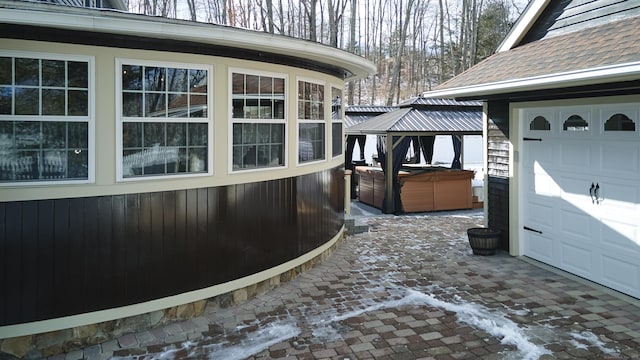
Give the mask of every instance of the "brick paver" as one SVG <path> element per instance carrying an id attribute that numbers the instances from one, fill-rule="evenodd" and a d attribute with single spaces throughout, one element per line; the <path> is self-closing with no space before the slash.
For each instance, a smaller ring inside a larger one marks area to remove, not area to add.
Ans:
<path id="1" fill-rule="evenodd" d="M 633 302 L 603 289 L 545 269 L 502 252 L 486 257 L 473 255 L 466 240 L 466 229 L 482 224 L 481 211 L 464 211 L 455 213 L 406 216 L 380 216 L 363 219 L 369 226 L 369 232 L 349 236 L 325 262 L 273 290 L 231 308 L 207 310 L 203 317 L 123 336 L 120 340 L 85 349 L 86 358 L 98 358 L 97 350 L 126 359 L 192 358 L 205 359 L 279 358 L 284 359 L 571 359 L 640 359 L 640 308 Z"/>

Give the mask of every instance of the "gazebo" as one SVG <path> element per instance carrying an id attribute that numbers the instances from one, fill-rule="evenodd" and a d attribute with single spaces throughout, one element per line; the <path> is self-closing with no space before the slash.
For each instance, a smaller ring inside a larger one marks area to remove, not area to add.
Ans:
<path id="1" fill-rule="evenodd" d="M 400 185 L 398 181 L 398 173 L 412 141 L 415 147 L 421 149 L 424 154 L 427 164 L 431 163 L 435 135 L 451 135 L 454 151 L 454 157 L 451 165 L 452 169 L 463 169 L 463 135 L 482 135 L 482 103 L 477 101 L 459 101 L 447 99 L 440 99 L 416 97 L 399 104 L 396 110 L 386 112 L 369 120 L 347 127 L 344 131 L 348 138 L 370 134 L 377 136 L 377 146 L 378 156 L 385 179 L 385 195 L 381 210 L 386 213 L 399 213 L 403 211 L 400 199 Z M 347 167 L 353 167 L 351 162 L 354 145 L 348 143 L 346 157 Z M 392 149 L 392 156 L 388 156 L 388 149 Z M 387 169 L 392 169 L 390 177 Z"/>

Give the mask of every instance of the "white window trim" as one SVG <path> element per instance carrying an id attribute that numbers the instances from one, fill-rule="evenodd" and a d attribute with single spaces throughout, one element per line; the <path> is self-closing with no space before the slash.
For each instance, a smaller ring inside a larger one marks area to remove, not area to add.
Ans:
<path id="1" fill-rule="evenodd" d="M 288 87 L 289 83 L 288 75 L 282 73 L 262 71 L 244 68 L 229 67 L 228 72 L 228 109 L 227 113 L 228 129 L 228 174 L 245 174 L 251 172 L 272 171 L 286 169 L 288 168 L 289 140 L 288 142 L 289 134 L 289 112 L 288 110 L 290 102 Z M 232 82 L 233 73 L 239 73 L 247 75 L 263 76 L 267 77 L 280 78 L 284 79 L 284 119 L 270 119 L 268 124 L 284 124 L 283 152 L 284 162 L 282 166 L 264 167 L 237 169 L 233 169 L 233 123 L 265 123 L 265 119 L 255 119 L 233 118 L 233 80 Z"/>
<path id="2" fill-rule="evenodd" d="M 189 63 L 145 60 L 125 58 L 115 58 L 115 72 L 116 128 L 115 138 L 116 148 L 116 182 L 130 182 L 154 180 L 175 179 L 209 176 L 213 176 L 214 156 L 213 117 L 214 109 L 213 98 L 214 84 L 213 80 L 214 74 L 212 65 Z M 123 149 L 122 142 L 122 124 L 124 120 L 138 122 L 172 122 L 195 123 L 207 123 L 208 132 L 207 161 L 208 171 L 201 173 L 187 173 L 130 177 L 124 178 L 122 164 L 123 159 L 122 154 Z M 183 118 L 159 117 L 155 118 L 135 117 L 122 117 L 122 80 L 121 71 L 123 64 L 129 65 L 154 66 L 172 68 L 201 69 L 208 71 L 207 84 L 207 102 L 209 107 L 206 118 Z"/>
<path id="3" fill-rule="evenodd" d="M 0 183 L 0 187 L 14 187 L 18 186 L 23 187 L 28 186 L 84 184 L 95 183 L 95 160 L 96 156 L 95 135 L 95 57 L 82 55 L 34 52 L 3 50 L 2 55 L 7 57 L 40 59 L 53 60 L 78 61 L 88 62 L 88 113 L 87 117 L 77 116 L 70 117 L 64 116 L 38 115 L 0 115 L 0 120 L 25 120 L 42 121 L 87 122 L 88 126 L 88 168 L 87 179 L 79 180 L 60 180 L 50 181 L 44 180 L 28 181 L 4 182 Z"/>
<path id="4" fill-rule="evenodd" d="M 336 159 L 344 155 L 345 150 L 344 148 L 345 144 L 344 127 L 345 107 L 344 94 L 344 86 L 339 86 L 332 83 L 330 86 L 331 100 L 333 102 L 333 90 L 334 88 L 341 91 L 341 115 L 339 119 L 334 119 L 331 117 L 330 125 L 329 125 L 331 136 L 330 135 L 329 147 L 332 159 Z M 337 155 L 333 155 L 333 123 L 342 123 L 342 128 L 341 135 L 342 133 L 341 146 L 341 152 Z M 329 104 L 329 105 L 331 109 L 331 104 Z"/>
<path id="5" fill-rule="evenodd" d="M 329 149 L 328 140 L 330 137 L 327 130 L 328 126 L 331 122 L 327 120 L 327 84 L 323 81 L 311 78 L 301 77 L 296 77 L 296 90 L 295 94 L 296 108 L 296 132 L 295 136 L 296 140 L 296 166 L 303 166 L 327 162 L 330 157 L 329 154 Z M 324 117 L 323 121 L 315 120 L 302 120 L 298 118 L 299 110 L 298 108 L 299 104 L 299 100 L 298 96 L 299 92 L 299 82 L 301 81 L 325 86 L 324 87 L 324 95 L 323 99 Z M 310 124 L 324 124 L 324 158 L 305 162 L 300 162 L 299 157 L 300 145 L 299 132 L 301 123 Z M 329 105 L 329 117 L 330 115 L 330 103 Z"/>

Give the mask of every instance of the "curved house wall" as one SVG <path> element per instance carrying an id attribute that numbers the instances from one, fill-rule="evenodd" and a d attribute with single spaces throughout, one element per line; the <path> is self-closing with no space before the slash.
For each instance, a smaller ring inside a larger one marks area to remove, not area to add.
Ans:
<path id="1" fill-rule="evenodd" d="M 332 123 L 329 115 L 325 121 L 325 159 L 298 164 L 298 78 L 324 84 L 324 114 L 331 114 L 332 87 L 342 89 L 344 82 L 339 77 L 293 66 L 207 55 L 13 39 L 1 39 L 2 50 L 12 54 L 44 54 L 84 56 L 92 59 L 90 98 L 91 127 L 89 154 L 96 167 L 87 183 L 0 184 L 0 333 L 7 335 L 16 326 L 33 324 L 21 329 L 22 334 L 85 324 L 65 321 L 67 317 L 98 312 L 90 321 L 97 322 L 114 319 L 110 309 L 130 309 L 120 313 L 129 316 L 149 311 L 146 303 L 220 285 L 277 267 L 311 252 L 342 235 L 344 220 L 344 155 L 332 157 Z M 165 178 L 126 180 L 117 175 L 118 130 L 117 83 L 119 58 L 175 64 L 201 64 L 211 68 L 210 96 L 211 108 L 207 120 L 211 126 L 208 154 L 211 158 L 209 173 Z M 286 80 L 284 165 L 274 168 L 240 171 L 230 170 L 231 148 L 230 68 L 268 74 L 282 74 Z M 198 301 L 221 293 L 195 294 L 185 302 Z M 180 305 L 176 300 L 168 300 L 167 306 Z M 52 319 L 63 319 L 56 323 L 46 323 Z"/>

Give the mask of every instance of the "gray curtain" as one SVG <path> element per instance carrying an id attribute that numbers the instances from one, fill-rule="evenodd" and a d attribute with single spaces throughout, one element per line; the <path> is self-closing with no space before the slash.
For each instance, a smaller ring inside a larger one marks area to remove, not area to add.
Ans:
<path id="1" fill-rule="evenodd" d="M 398 173 L 402 166 L 403 161 L 406 156 L 408 150 L 411 143 L 411 137 L 404 137 L 400 143 L 394 148 L 391 156 L 393 156 L 393 168 L 390 175 L 392 176 L 392 194 L 388 194 L 385 185 L 385 192 L 382 205 L 382 213 L 388 213 L 399 214 L 403 213 L 403 208 L 401 203 L 400 190 L 401 186 L 397 178 Z M 380 160 L 385 179 L 388 175 L 388 171 L 386 167 L 387 150 L 385 144 L 386 138 L 378 135 L 377 146 L 378 156 Z M 392 196 L 392 205 L 390 209 L 387 208 L 387 200 L 388 196 Z M 400 137 L 393 137 L 392 142 L 394 142 Z"/>

